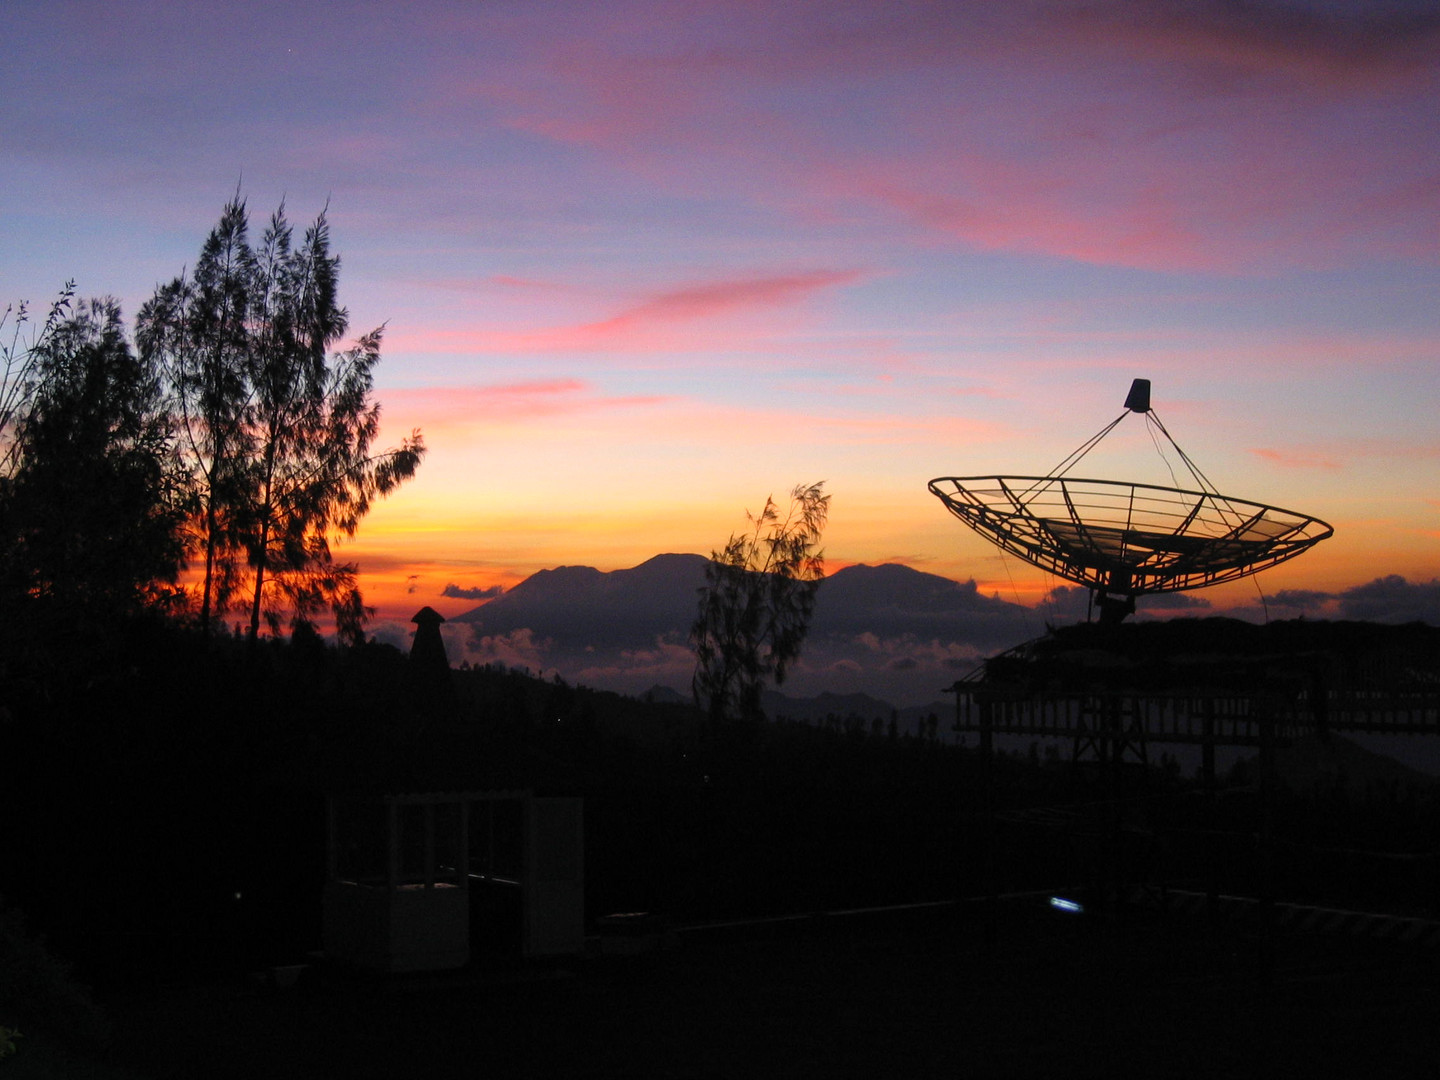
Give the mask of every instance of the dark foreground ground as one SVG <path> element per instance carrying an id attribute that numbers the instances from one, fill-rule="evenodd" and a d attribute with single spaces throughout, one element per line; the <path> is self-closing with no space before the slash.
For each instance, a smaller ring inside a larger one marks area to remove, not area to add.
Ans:
<path id="1" fill-rule="evenodd" d="M 1276 939 L 1268 978 L 1257 937 L 1234 924 L 1213 930 L 1199 918 L 1113 920 L 1056 914 L 1036 901 L 1005 905 L 988 932 L 981 907 L 950 907 L 902 913 L 838 916 L 672 934 L 667 947 L 636 956 L 597 956 L 557 966 L 385 981 L 351 981 L 314 974 L 287 991 L 268 990 L 246 980 L 150 986 L 100 994 L 118 1031 L 105 1075 L 163 1078 L 634 1077 L 707 1078 L 794 1077 L 1313 1077 L 1333 1075 L 1424 1077 L 1440 1075 L 1440 955 L 1356 938 L 1287 936 Z"/>

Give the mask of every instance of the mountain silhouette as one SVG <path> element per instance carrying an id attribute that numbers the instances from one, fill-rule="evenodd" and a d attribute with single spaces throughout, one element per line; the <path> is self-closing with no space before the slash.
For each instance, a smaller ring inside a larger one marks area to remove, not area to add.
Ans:
<path id="1" fill-rule="evenodd" d="M 651 643 L 658 637 L 679 635 L 683 640 L 696 614 L 707 558 L 699 555 L 660 554 L 635 567 L 606 573 L 587 566 L 567 566 L 539 571 L 494 600 L 455 617 L 454 621 L 471 623 L 481 635 L 506 635 L 525 628 L 559 646 L 635 647 Z"/>
<path id="2" fill-rule="evenodd" d="M 1044 628 L 1031 627 L 1032 613 L 1021 606 L 980 594 L 974 580 L 962 583 L 897 564 L 868 565 L 857 564 L 839 570 L 824 582 L 818 596 L 811 633 L 848 635 L 870 633 L 886 638 L 907 635 L 969 640 L 979 634 L 1004 647 L 1034 635 Z"/>
<path id="3" fill-rule="evenodd" d="M 466 653 L 475 661 L 520 662 L 594 686 L 641 694 L 657 684 L 688 692 L 694 662 L 687 643 L 708 559 L 697 554 L 659 554 L 636 567 L 608 572 L 585 566 L 565 566 L 538 572 L 498 598 L 452 618 L 451 623 L 469 624 L 471 639 Z M 783 689 L 788 695 L 863 694 L 902 705 L 933 702 L 941 689 L 973 668 L 980 658 L 1044 632 L 1033 610 L 981 594 L 973 581 L 962 583 L 897 564 L 856 565 L 838 570 L 821 583 L 804 652 Z"/>
<path id="4" fill-rule="evenodd" d="M 662 638 L 684 640 L 695 616 L 708 558 L 691 554 L 661 554 L 633 568 L 604 572 L 588 566 L 565 566 L 535 573 L 500 597 L 455 617 L 485 635 L 508 634 L 524 628 L 558 645 L 637 646 Z M 905 635 L 970 641 L 978 635 L 1002 647 L 1035 634 L 1029 609 L 980 594 L 973 580 L 964 584 L 897 564 L 856 565 L 846 567 L 825 578 L 818 593 L 810 632 L 813 637 L 871 634 L 885 639 Z"/>

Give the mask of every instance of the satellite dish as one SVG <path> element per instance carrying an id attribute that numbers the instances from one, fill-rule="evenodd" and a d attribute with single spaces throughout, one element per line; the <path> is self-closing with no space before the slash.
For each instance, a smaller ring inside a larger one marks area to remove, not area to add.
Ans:
<path id="1" fill-rule="evenodd" d="M 1297 556 L 1334 532 L 1331 526 L 1317 518 L 1265 504 L 1221 495 L 1175 442 L 1150 408 L 1150 381 L 1136 379 L 1124 404 L 1127 410 L 1045 476 L 944 477 L 929 481 L 928 487 L 958 519 L 996 545 L 1038 567 L 1096 592 L 1102 623 L 1117 623 L 1134 611 L 1137 596 L 1202 588 L 1251 575 Z M 1141 414 L 1174 448 L 1196 482 L 1195 490 L 1107 480 L 1070 478 L 1066 473 L 1130 413 Z"/>

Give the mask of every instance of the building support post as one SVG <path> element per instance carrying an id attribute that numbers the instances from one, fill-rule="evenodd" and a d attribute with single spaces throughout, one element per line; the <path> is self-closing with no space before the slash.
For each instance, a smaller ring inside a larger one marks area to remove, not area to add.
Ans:
<path id="1" fill-rule="evenodd" d="M 998 841 L 996 834 L 994 744 L 993 746 L 994 702 L 988 694 L 977 694 L 975 700 L 978 710 L 983 828 L 982 879 L 985 912 L 984 923 L 987 949 L 994 946 L 997 935 L 998 898 L 999 892 L 996 863 Z"/>
<path id="2" fill-rule="evenodd" d="M 1214 833 L 1217 803 L 1217 785 L 1215 759 L 1215 698 L 1207 695 L 1203 703 L 1202 784 L 1207 832 L 1203 833 L 1206 880 L 1206 898 L 1205 909 L 1208 922 L 1213 926 L 1219 922 L 1219 898 L 1217 838 Z"/>
<path id="3" fill-rule="evenodd" d="M 1274 801 L 1276 794 L 1276 733 L 1275 728 L 1277 713 L 1267 701 L 1258 701 L 1261 711 L 1256 718 L 1260 742 L 1259 757 L 1259 830 L 1257 840 L 1257 884 L 1260 978 L 1267 984 L 1272 980 L 1274 972 L 1276 941 L 1275 869 L 1273 863 L 1276 854 L 1273 833 Z"/>

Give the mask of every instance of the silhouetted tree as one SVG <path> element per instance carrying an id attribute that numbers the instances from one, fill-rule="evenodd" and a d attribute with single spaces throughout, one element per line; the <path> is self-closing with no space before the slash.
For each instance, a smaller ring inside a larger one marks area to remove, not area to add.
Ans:
<path id="1" fill-rule="evenodd" d="M 705 707 L 713 722 L 737 717 L 749 720 L 761 718 L 760 693 L 765 682 L 773 677 L 777 685 L 783 683 L 790 666 L 799 655 L 808 628 L 818 587 L 824 576 L 823 553 L 817 548 L 828 516 L 829 498 L 822 482 L 794 487 L 784 519 L 771 496 L 759 515 L 746 515 L 754 528 L 730 537 L 723 550 L 712 553 L 690 638 L 698 662 L 691 686 L 697 703 Z"/>
<path id="2" fill-rule="evenodd" d="M 181 485 L 171 452 L 171 428 L 156 370 L 130 349 L 115 300 L 92 300 L 81 303 L 76 314 L 52 324 L 31 351 L 13 424 L 14 442 L 9 448 L 13 472 L 5 478 L 3 508 L 7 585 L 30 600 L 50 602 L 71 617 L 113 618 L 172 594 L 183 554 Z"/>
<path id="3" fill-rule="evenodd" d="M 282 207 L 273 214 L 257 251 L 250 248 L 245 204 L 236 196 L 208 238 L 191 281 L 183 276 L 159 290 L 141 314 L 139 337 L 144 353 L 165 358 L 200 505 L 195 530 L 207 561 L 201 600 L 202 627 L 230 601 L 244 568 L 248 570 L 248 636 L 255 641 L 263 618 L 276 632 L 283 608 L 304 620 L 328 607 L 343 637 L 358 639 L 367 612 L 356 584 L 356 566 L 333 560 L 330 543 L 337 535 L 352 535 L 373 502 L 413 476 L 425 451 L 419 431 L 383 453 L 371 450 L 379 428 L 380 404 L 371 400 L 374 368 L 380 360 L 381 327 L 367 333 L 351 349 L 328 356 L 328 349 L 346 333 L 349 315 L 337 302 L 339 257 L 330 255 L 328 225 L 323 211 L 296 246 Z"/>
<path id="4" fill-rule="evenodd" d="M 245 466 L 255 450 L 244 420 L 248 402 L 247 361 L 251 285 L 255 276 L 255 261 L 248 242 L 248 218 L 239 196 L 226 205 L 217 226 L 209 233 L 193 272 L 160 287 L 138 312 L 136 336 L 142 359 L 164 368 L 178 427 L 177 450 L 186 466 L 196 507 L 189 529 L 191 545 L 204 553 L 199 617 L 202 633 L 209 634 L 212 618 L 224 613 L 239 580 L 240 528 L 235 515 L 244 502 Z"/>
<path id="5" fill-rule="evenodd" d="M 357 639 L 365 612 L 355 581 L 354 564 L 336 564 L 331 556 L 330 539 L 337 534 L 352 535 L 376 497 L 383 497 L 415 473 L 425 449 L 418 431 L 395 449 L 372 455 L 371 444 L 379 429 L 380 404 L 372 401 L 373 371 L 380 359 L 381 327 L 363 336 L 354 348 L 326 357 L 327 348 L 345 333 L 349 318 L 336 299 L 339 258 L 329 254 L 329 232 L 324 212 L 306 232 L 303 243 L 294 249 L 282 208 L 271 219 L 258 260 L 262 290 L 253 323 L 258 345 L 250 377 L 255 389 L 253 420 L 259 451 L 247 545 L 254 578 L 249 632 L 257 636 L 268 572 L 277 591 L 302 618 L 328 605 L 343 636 Z"/>

